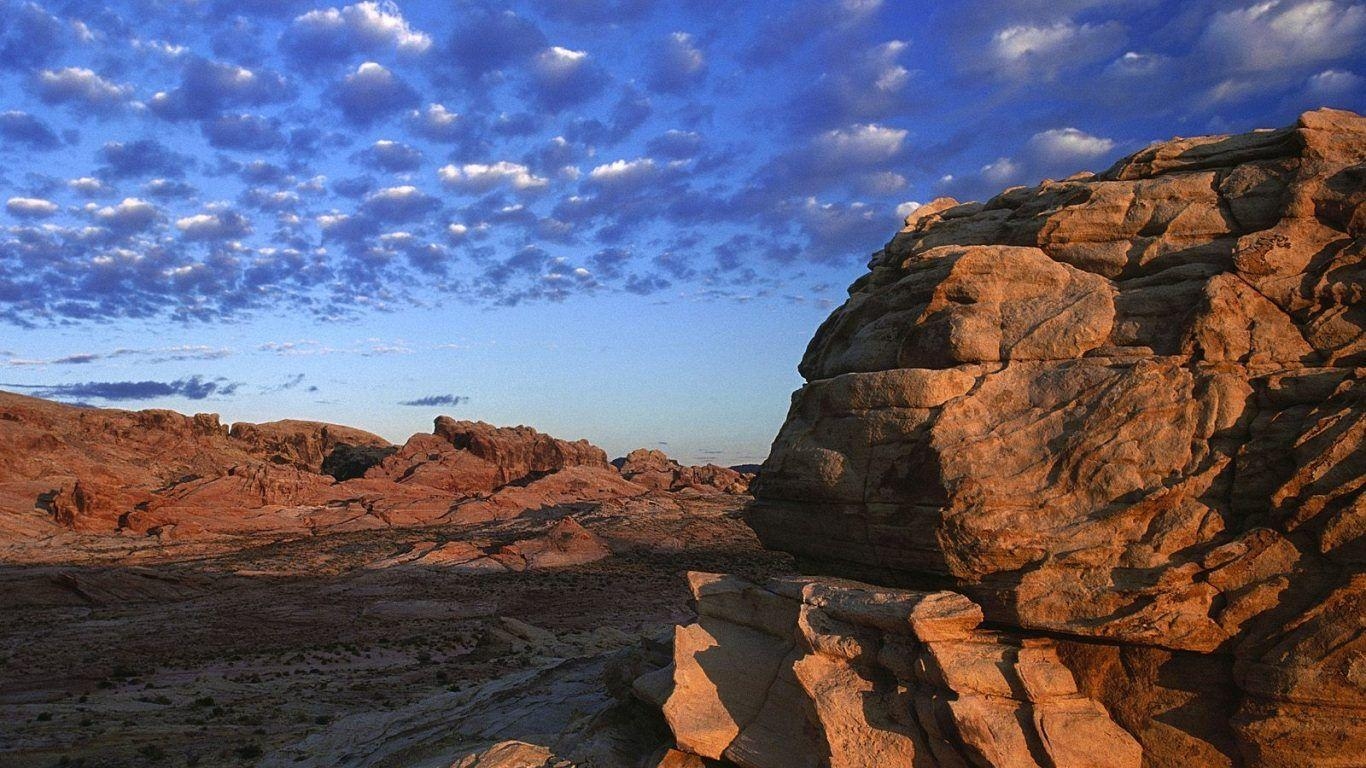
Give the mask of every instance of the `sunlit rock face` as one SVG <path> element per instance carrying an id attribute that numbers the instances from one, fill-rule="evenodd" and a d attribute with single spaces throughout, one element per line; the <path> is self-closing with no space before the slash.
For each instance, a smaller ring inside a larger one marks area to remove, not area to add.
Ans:
<path id="1" fill-rule="evenodd" d="M 1005 192 L 984 204 L 938 200 L 915 211 L 812 340 L 800 367 L 805 379 L 760 476 L 748 520 L 768 547 L 793 553 L 807 572 L 854 578 L 890 587 L 956 591 L 981 607 L 988 625 L 1025 636 L 1053 636 L 1081 691 L 1097 698 L 1142 746 L 1144 765 L 1355 765 L 1366 752 L 1366 544 L 1366 449 L 1366 303 L 1366 118 L 1320 109 L 1288 129 L 1171 141 L 1151 146 L 1104 172 Z"/>

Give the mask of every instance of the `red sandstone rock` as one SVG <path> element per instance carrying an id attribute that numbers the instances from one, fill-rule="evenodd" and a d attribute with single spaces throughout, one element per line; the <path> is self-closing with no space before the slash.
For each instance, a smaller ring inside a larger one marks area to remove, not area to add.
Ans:
<path id="1" fill-rule="evenodd" d="M 759 479 L 749 521 L 768 546 L 793 553 L 809 569 L 905 588 L 952 588 L 977 601 L 992 624 L 1027 640 L 1037 633 L 1085 639 L 1089 646 L 1058 640 L 1057 653 L 1081 688 L 1142 744 L 1144 766 L 1345 765 L 1360 761 L 1366 729 L 1358 681 L 1366 640 L 1359 573 L 1366 560 L 1366 422 L 1363 206 L 1366 202 L 1366 119 L 1322 109 L 1284 130 L 1178 140 L 1152 146 L 1102 174 L 1010 190 L 982 205 L 940 200 L 915 212 L 812 340 L 800 369 L 806 378 Z M 951 707 L 960 731 L 952 745 L 973 747 L 975 764 L 1011 764 L 1010 710 L 964 702 Z M 1059 764 L 1086 764 L 1086 753 L 1053 738 L 1103 718 L 1104 710 L 1068 707 L 1065 714 L 1035 722 L 1042 744 Z"/>
<path id="2" fill-rule="evenodd" d="M 746 493 L 752 476 L 712 464 L 684 467 L 659 450 L 641 448 L 633 451 L 622 460 L 619 469 L 623 477 L 637 484 L 656 490 L 675 491 L 690 489 L 702 492 L 718 492 L 736 494 Z"/>

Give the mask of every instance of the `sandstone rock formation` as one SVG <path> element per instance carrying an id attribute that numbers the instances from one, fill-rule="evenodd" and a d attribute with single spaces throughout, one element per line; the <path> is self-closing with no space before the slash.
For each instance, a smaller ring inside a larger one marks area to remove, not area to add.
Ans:
<path id="1" fill-rule="evenodd" d="M 167 411 L 130 412 L 68 406 L 0 392 L 0 557 L 20 562 L 62 562 L 66 546 L 129 555 L 131 547 L 153 557 L 226 550 L 255 538 L 273 539 L 409 526 L 488 522 L 541 513 L 562 516 L 607 501 L 693 488 L 692 480 L 651 489 L 623 478 L 601 449 L 585 441 L 563 441 L 525 427 L 502 427 L 438 417 L 432 434 L 418 434 L 398 448 L 370 433 L 339 425 L 290 420 L 261 424 L 238 423 L 226 428 L 213 413 L 189 417 Z M 507 555 L 501 564 L 477 548 L 470 553 L 430 552 L 427 563 L 491 563 L 504 570 L 547 567 L 548 562 L 586 557 L 584 550 L 570 555 L 529 542 L 526 557 Z M 743 494 L 745 485 L 734 472 L 708 473 L 709 468 L 679 468 L 710 493 Z"/>
<path id="2" fill-rule="evenodd" d="M 690 573 L 700 621 L 676 631 L 674 668 L 661 706 L 681 751 L 752 768 L 878 767 L 896 765 L 1138 767 L 1142 758 L 1139 742 L 1112 721 L 1104 707 L 1079 691 L 1053 640 L 1024 638 L 980 628 L 983 611 L 966 598 L 953 592 L 910 592 L 829 579 L 774 580 L 762 588 L 732 577 Z"/>
<path id="3" fill-rule="evenodd" d="M 804 570 L 938 595 L 951 589 L 965 618 L 979 605 L 990 633 L 964 624 L 953 641 L 973 649 L 956 657 L 914 627 L 919 604 L 899 593 L 822 581 L 763 590 L 726 583 L 724 596 L 699 586 L 700 625 L 679 631 L 673 694 L 663 706 L 684 752 L 756 767 L 780 750 L 822 765 L 865 765 L 870 748 L 916 757 L 915 765 L 1124 765 L 1150 766 L 1359 766 L 1366 751 L 1366 502 L 1366 302 L 1366 118 L 1322 109 L 1281 130 L 1177 140 L 1151 146 L 1102 173 L 1008 190 L 985 204 L 938 200 L 915 211 L 814 337 L 799 368 L 805 379 L 760 476 L 748 520 L 767 546 L 795 554 Z M 813 595 L 853 588 L 877 616 L 897 615 L 893 631 L 858 612 L 838 616 Z M 772 689 L 736 681 L 745 674 L 774 681 Z M 811 729 L 793 731 L 798 709 Z"/>
<path id="4" fill-rule="evenodd" d="M 752 476 L 746 475 L 729 468 L 711 464 L 700 466 L 682 466 L 660 450 L 642 448 L 633 451 L 620 461 L 619 469 L 623 477 L 633 482 L 653 489 L 677 491 L 688 489 L 703 492 L 746 493 Z"/>

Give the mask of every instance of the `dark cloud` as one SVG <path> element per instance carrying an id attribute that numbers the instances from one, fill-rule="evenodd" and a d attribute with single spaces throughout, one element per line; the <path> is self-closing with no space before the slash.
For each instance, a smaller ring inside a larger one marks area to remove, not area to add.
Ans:
<path id="1" fill-rule="evenodd" d="M 690 159 L 697 156 L 701 152 L 703 145 L 703 139 L 701 135 L 695 132 L 675 130 L 670 130 L 664 134 L 651 139 L 647 144 L 647 151 L 650 155 L 679 160 Z"/>
<path id="2" fill-rule="evenodd" d="M 511 11 L 487 7 L 466 8 L 447 46 L 447 59 L 465 75 L 476 79 L 484 75 L 525 61 L 548 45 L 546 37 L 535 23 Z"/>
<path id="3" fill-rule="evenodd" d="M 706 58 L 697 41 L 692 35 L 684 32 L 674 32 L 656 46 L 647 81 L 651 90 L 660 93 L 680 94 L 692 89 L 704 81 L 707 69 Z"/>
<path id="4" fill-rule="evenodd" d="M 593 60 L 588 52 L 575 50 L 558 46 L 552 46 L 537 53 L 531 63 L 531 78 L 528 94 L 541 109 L 553 113 L 581 104 L 600 95 L 610 80 L 605 70 Z"/>
<path id="5" fill-rule="evenodd" d="M 32 149 L 43 150 L 52 150 L 61 146 L 61 141 L 49 125 L 36 117 L 21 111 L 11 110 L 0 113 L 0 138 L 11 143 L 22 144 Z"/>
<path id="6" fill-rule="evenodd" d="M 381 170 L 396 173 L 415 171 L 423 164 L 424 156 L 420 149 L 392 140 L 380 140 L 356 154 L 353 158 L 366 165 Z"/>
<path id="7" fill-rule="evenodd" d="M 148 110 L 167 120 L 205 120 L 213 118 L 230 108 L 254 107 L 289 100 L 293 95 L 293 88 L 282 75 L 264 70 L 254 70 L 229 63 L 214 61 L 199 57 L 190 57 L 182 68 L 180 85 L 169 91 L 159 92 L 147 101 Z"/>
<path id="8" fill-rule="evenodd" d="M 95 399 L 111 401 L 125 401 L 148 400 L 170 397 L 179 397 L 191 400 L 202 400 L 212 397 L 226 397 L 234 395 L 242 384 L 222 378 L 209 379 L 197 375 L 168 382 L 149 381 L 93 382 L 33 386 L 21 385 L 6 385 L 33 390 L 38 397 L 65 399 Z"/>
<path id="9" fill-rule="evenodd" d="M 416 407 L 457 406 L 468 402 L 469 398 L 465 396 L 447 395 L 431 395 L 405 401 L 400 401 L 397 405 Z"/>
<path id="10" fill-rule="evenodd" d="M 0 18 L 4 19 L 0 27 L 0 67 L 21 70 L 47 64 L 65 49 L 69 34 L 67 25 L 60 19 L 50 14 L 37 3 L 18 0 L 0 0 Z"/>
<path id="11" fill-rule="evenodd" d="M 246 114 L 239 115 L 225 115 L 202 123 L 201 128 L 210 145 L 222 149 L 250 151 L 266 151 L 276 149 L 285 145 L 287 140 L 283 133 L 278 119 Z"/>
<path id="12" fill-rule="evenodd" d="M 420 100 L 417 91 L 389 70 L 376 62 L 365 62 L 343 80 L 334 90 L 333 99 L 348 121 L 360 125 L 368 125 L 393 114 L 416 106 Z"/>
<path id="13" fill-rule="evenodd" d="M 102 148 L 100 154 L 105 164 L 100 170 L 100 176 L 115 179 L 155 176 L 180 178 L 195 164 L 191 158 L 173 151 L 156 140 L 149 138 L 126 142 L 108 142 Z"/>

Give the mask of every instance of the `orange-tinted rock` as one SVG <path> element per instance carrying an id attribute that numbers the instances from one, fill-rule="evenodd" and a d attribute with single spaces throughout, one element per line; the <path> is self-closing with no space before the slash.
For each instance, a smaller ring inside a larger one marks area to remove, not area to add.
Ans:
<path id="1" fill-rule="evenodd" d="M 1349 764 L 1360 757 L 1366 720 L 1355 693 L 1327 681 L 1349 679 L 1360 635 L 1360 584 L 1351 578 L 1366 561 L 1366 399 L 1365 243 L 1359 213 L 1366 198 L 1366 118 L 1324 109 L 1281 131 L 1179 140 L 1153 145 L 1103 173 L 1007 191 L 983 205 L 941 200 L 912 215 L 814 337 L 799 370 L 806 377 L 757 483 L 749 520 L 766 545 L 793 553 L 807 569 L 913 589 L 954 589 L 974 599 L 995 627 L 1099 643 L 1092 652 L 1061 646 L 1080 683 L 1143 743 L 1145 766 L 1236 765 Z M 1009 711 L 961 703 L 954 714 L 971 722 L 979 761 L 1013 753 Z M 1094 714 L 1071 710 L 1038 724 L 1043 746 Z M 1085 760 L 1063 744 L 1054 761 Z"/>
<path id="2" fill-rule="evenodd" d="M 313 473 L 323 473 L 322 464 L 338 446 L 366 446 L 380 448 L 390 447 L 388 441 L 369 432 L 339 425 L 295 420 L 283 420 L 258 424 L 241 422 L 234 424 L 229 434 L 232 439 L 253 455 L 264 461 L 289 464 Z"/>
<path id="3" fill-rule="evenodd" d="M 632 482 L 655 490 L 674 491 L 689 489 L 701 492 L 718 492 L 734 494 L 746 494 L 752 476 L 741 473 L 729 468 L 711 464 L 700 466 L 682 466 L 659 450 L 642 448 L 633 451 L 620 461 L 619 470 L 624 477 Z"/>

